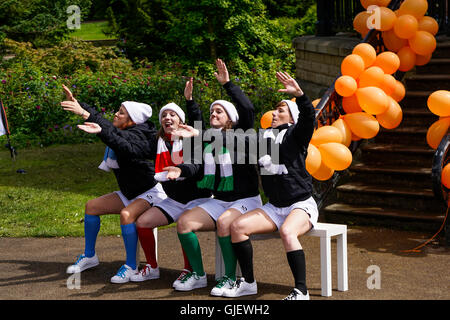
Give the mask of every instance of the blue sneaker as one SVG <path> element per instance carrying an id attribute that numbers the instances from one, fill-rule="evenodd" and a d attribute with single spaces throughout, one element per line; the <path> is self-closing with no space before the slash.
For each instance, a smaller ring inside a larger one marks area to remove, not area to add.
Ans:
<path id="1" fill-rule="evenodd" d="M 111 282 L 114 283 L 125 283 L 130 281 L 130 277 L 135 274 L 138 273 L 138 269 L 137 268 L 133 270 L 132 268 L 127 265 L 126 264 L 121 266 L 116 275 L 111 278 Z"/>

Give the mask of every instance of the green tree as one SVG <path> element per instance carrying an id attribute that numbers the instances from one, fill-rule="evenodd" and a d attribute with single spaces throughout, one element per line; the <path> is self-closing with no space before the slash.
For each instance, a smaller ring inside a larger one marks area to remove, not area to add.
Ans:
<path id="1" fill-rule="evenodd" d="M 78 5 L 81 10 L 81 14 L 82 18 L 87 16 L 89 12 L 92 0 L 4 0 L 0 2 L 0 21 L 2 21 L 0 28 L 0 34 L 2 33 L 7 37 L 19 41 L 26 41 L 30 42 L 37 47 L 49 46 L 64 38 L 70 31 L 67 26 L 66 22 L 69 16 L 66 11 L 70 5 Z"/>

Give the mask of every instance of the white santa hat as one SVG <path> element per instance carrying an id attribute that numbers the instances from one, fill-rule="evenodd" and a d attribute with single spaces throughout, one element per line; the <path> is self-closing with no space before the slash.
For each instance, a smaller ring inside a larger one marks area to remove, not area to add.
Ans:
<path id="1" fill-rule="evenodd" d="M 290 111 L 292 118 L 294 122 L 294 124 L 296 124 L 298 120 L 299 112 L 298 107 L 296 102 L 289 100 L 282 100 L 288 107 Z"/>
<path id="2" fill-rule="evenodd" d="M 152 108 L 148 104 L 131 101 L 126 101 L 121 104 L 126 108 L 126 109 L 132 121 L 136 123 L 137 124 L 141 124 L 147 121 L 152 115 Z"/>
<path id="3" fill-rule="evenodd" d="M 167 104 L 162 108 L 161 109 L 159 113 L 159 121 L 161 125 L 162 113 L 166 110 L 170 110 L 175 112 L 179 117 L 182 123 L 185 123 L 185 114 L 183 110 L 176 104 L 172 102 L 168 104 Z"/>
<path id="4" fill-rule="evenodd" d="M 224 108 L 233 124 L 237 124 L 239 117 L 236 107 L 231 103 L 227 101 L 223 100 L 216 100 L 211 104 L 210 109 L 211 110 L 214 105 L 218 104 L 220 105 Z"/>

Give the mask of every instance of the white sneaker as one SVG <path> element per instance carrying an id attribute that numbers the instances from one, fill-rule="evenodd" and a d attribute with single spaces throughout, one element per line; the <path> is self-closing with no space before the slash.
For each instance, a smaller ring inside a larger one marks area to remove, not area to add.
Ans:
<path id="1" fill-rule="evenodd" d="M 183 269 L 179 276 L 178 277 L 173 283 L 172 287 L 175 288 L 187 274 L 189 274 L 191 271 L 187 269 Z"/>
<path id="2" fill-rule="evenodd" d="M 282 300 L 310 300 L 309 294 L 308 290 L 306 294 L 306 295 L 302 293 L 299 289 L 295 288 L 294 288 L 289 295 L 285 298 Z"/>
<path id="3" fill-rule="evenodd" d="M 125 283 L 130 281 L 130 277 L 138 272 L 138 271 L 137 267 L 135 270 L 131 269 L 132 268 L 127 265 L 126 264 L 121 266 L 116 275 L 111 278 L 111 282 L 114 283 Z"/>
<path id="4" fill-rule="evenodd" d="M 224 276 L 218 280 L 216 286 L 211 290 L 210 294 L 213 296 L 222 296 L 225 290 L 231 289 L 234 283 L 234 281 L 227 276 L 226 275 Z"/>
<path id="5" fill-rule="evenodd" d="M 233 284 L 232 288 L 224 290 L 223 295 L 225 297 L 238 297 L 248 295 L 252 295 L 257 294 L 257 285 L 256 281 L 255 281 L 251 283 L 246 282 L 244 278 L 240 278 Z"/>
<path id="6" fill-rule="evenodd" d="M 130 281 L 135 282 L 140 282 L 153 279 L 159 279 L 160 277 L 160 272 L 159 267 L 153 268 L 152 268 L 150 264 L 146 264 L 146 266 L 139 272 L 130 276 Z"/>
<path id="7" fill-rule="evenodd" d="M 72 265 L 71 265 L 65 270 L 69 274 L 78 273 L 90 268 L 94 267 L 98 265 L 99 265 L 99 260 L 96 254 L 92 257 L 86 257 L 85 254 L 80 254 L 82 255 L 78 256 L 76 262 Z"/>
<path id="8" fill-rule="evenodd" d="M 194 289 L 206 287 L 207 285 L 207 279 L 206 272 L 203 276 L 199 276 L 194 272 L 190 272 L 175 286 L 175 290 L 180 291 L 189 291 Z"/>

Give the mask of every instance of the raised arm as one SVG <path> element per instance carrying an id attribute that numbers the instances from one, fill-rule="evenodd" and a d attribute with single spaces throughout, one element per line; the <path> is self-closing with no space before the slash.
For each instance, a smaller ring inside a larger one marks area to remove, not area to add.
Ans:
<path id="1" fill-rule="evenodd" d="M 194 126 L 194 122 L 199 121 L 201 121 L 202 125 L 202 130 L 205 130 L 206 128 L 202 113 L 200 108 L 193 98 L 193 78 L 191 77 L 186 83 L 184 93 L 186 100 L 187 121 L 187 125 Z"/>
<path id="2" fill-rule="evenodd" d="M 255 116 L 254 107 L 252 103 L 245 93 L 242 91 L 240 87 L 236 85 L 230 80 L 229 73 L 225 64 L 221 59 L 217 59 L 216 64 L 217 68 L 217 72 L 214 73 L 215 77 L 224 88 L 232 100 L 236 107 L 239 115 L 239 121 L 237 127 L 245 130 L 254 127 L 254 120 Z"/>
<path id="3" fill-rule="evenodd" d="M 310 100 L 304 93 L 295 79 L 285 72 L 277 72 L 276 76 L 279 81 L 283 84 L 284 88 L 277 91 L 286 93 L 296 98 L 296 102 L 298 107 L 299 112 L 298 119 L 297 123 L 295 124 L 294 133 L 295 142 L 300 146 L 307 148 L 312 136 L 314 131 L 315 117 L 315 113 L 314 108 Z"/>

